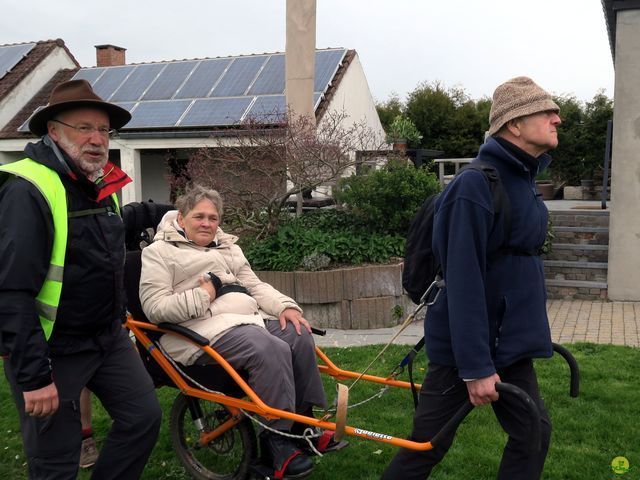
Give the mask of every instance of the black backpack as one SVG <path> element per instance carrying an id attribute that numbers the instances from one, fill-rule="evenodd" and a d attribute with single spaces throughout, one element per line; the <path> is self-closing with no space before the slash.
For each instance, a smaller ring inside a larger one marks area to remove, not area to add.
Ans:
<path id="1" fill-rule="evenodd" d="M 402 284 L 412 301 L 416 304 L 422 303 L 424 294 L 441 272 L 439 263 L 433 254 L 432 245 L 435 203 L 440 193 L 428 196 L 412 221 L 406 240 Z M 510 232 L 510 206 L 507 195 L 502 188 L 499 175 L 494 166 L 485 162 L 476 160 L 459 170 L 458 174 L 467 169 L 481 170 L 487 179 L 491 191 L 494 211 L 496 214 L 504 212 L 505 232 Z"/>

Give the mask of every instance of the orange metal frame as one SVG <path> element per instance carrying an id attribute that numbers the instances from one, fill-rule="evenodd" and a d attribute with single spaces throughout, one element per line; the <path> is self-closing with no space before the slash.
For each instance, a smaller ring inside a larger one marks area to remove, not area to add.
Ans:
<path id="1" fill-rule="evenodd" d="M 246 382 L 220 354 L 209 346 L 198 346 L 213 358 L 232 378 L 247 396 L 247 400 L 210 392 L 190 386 L 183 377 L 146 335 L 145 331 L 161 332 L 173 335 L 180 335 L 161 328 L 156 325 L 135 320 L 129 316 L 125 325 L 152 356 L 183 394 L 225 405 L 232 414 L 231 418 L 214 430 L 202 433 L 200 439 L 200 444 L 205 445 L 224 433 L 242 420 L 240 409 L 255 413 L 267 419 L 283 418 L 328 430 L 336 430 L 336 423 L 313 418 L 270 407 L 261 400 Z M 346 425 L 345 434 L 419 451 L 424 451 L 433 449 L 431 442 L 416 442 L 361 428 Z M 320 348 L 316 347 L 316 354 L 323 363 L 318 366 L 320 372 L 340 380 L 360 378 L 360 373 L 341 369 L 334 364 Z M 411 389 L 410 383 L 371 375 L 363 375 L 361 380 L 400 388 Z M 181 337 L 188 341 L 187 337 Z"/>

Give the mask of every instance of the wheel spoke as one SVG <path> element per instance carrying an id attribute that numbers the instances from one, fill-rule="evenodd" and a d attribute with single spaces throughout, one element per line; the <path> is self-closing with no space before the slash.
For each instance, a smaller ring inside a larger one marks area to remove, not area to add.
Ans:
<path id="1" fill-rule="evenodd" d="M 193 477 L 199 479 L 237 480 L 244 479 L 250 462 L 256 457 L 256 440 L 252 425 L 246 419 L 226 431 L 205 445 L 199 445 L 200 432 L 194 424 L 189 410 L 187 397 L 179 393 L 172 408 L 171 414 L 170 427 L 173 446 L 182 464 Z M 214 430 L 230 419 L 230 413 L 223 405 L 203 400 L 197 400 L 202 414 L 202 423 L 205 429 L 205 433 Z"/>

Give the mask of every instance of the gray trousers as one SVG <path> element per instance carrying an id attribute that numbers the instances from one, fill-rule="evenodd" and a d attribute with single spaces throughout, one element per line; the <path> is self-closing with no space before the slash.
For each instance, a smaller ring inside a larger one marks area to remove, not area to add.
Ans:
<path id="1" fill-rule="evenodd" d="M 267 405 L 283 410 L 302 414 L 307 412 L 314 406 L 326 407 L 326 399 L 315 356 L 315 346 L 312 336 L 303 327 L 301 336 L 297 334 L 292 324 L 288 322 L 286 329 L 282 332 L 278 320 L 268 320 L 266 324 L 267 330 L 251 325 L 242 325 L 232 328 L 211 346 L 219 353 L 237 370 L 244 370 L 248 376 L 248 384 Z M 293 420 L 276 419 L 265 422 L 272 428 L 283 430 L 290 430 Z M 195 362 L 201 365 L 209 363 L 213 360 L 206 353 Z"/>

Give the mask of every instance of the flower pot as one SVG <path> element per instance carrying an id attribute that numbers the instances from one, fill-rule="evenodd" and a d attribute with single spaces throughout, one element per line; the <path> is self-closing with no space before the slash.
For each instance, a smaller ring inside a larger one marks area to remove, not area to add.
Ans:
<path id="1" fill-rule="evenodd" d="M 553 183 L 548 182 L 544 183 L 535 183 L 539 194 L 541 194 L 543 200 L 552 200 L 554 197 L 554 187 Z"/>
<path id="2" fill-rule="evenodd" d="M 405 153 L 407 149 L 407 140 L 405 139 L 395 139 L 393 143 L 393 150 L 398 152 Z"/>

